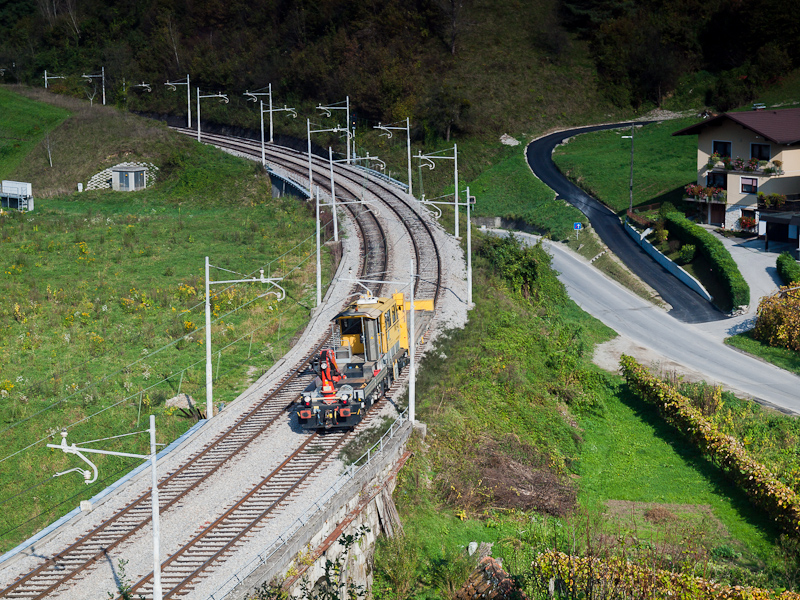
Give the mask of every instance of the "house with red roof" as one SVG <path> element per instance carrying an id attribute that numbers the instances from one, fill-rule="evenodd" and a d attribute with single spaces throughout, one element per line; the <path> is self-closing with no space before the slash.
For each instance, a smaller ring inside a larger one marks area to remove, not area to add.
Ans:
<path id="1" fill-rule="evenodd" d="M 697 203 L 700 221 L 736 230 L 755 222 L 759 235 L 778 241 L 797 241 L 800 222 L 800 107 L 782 110 L 762 109 L 743 112 L 724 113 L 676 132 L 672 135 L 697 135 L 697 186 L 687 186 L 687 200 Z"/>

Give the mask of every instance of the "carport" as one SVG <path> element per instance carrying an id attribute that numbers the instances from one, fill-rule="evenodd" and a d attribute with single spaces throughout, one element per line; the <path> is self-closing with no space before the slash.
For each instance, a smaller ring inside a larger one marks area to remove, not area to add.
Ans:
<path id="1" fill-rule="evenodd" d="M 765 233 L 765 251 L 768 251 L 770 240 L 777 242 L 790 242 L 794 241 L 795 247 L 800 250 L 798 231 L 800 228 L 800 213 L 796 212 L 785 212 L 767 213 L 761 212 L 759 216 L 760 221 L 766 224 Z"/>

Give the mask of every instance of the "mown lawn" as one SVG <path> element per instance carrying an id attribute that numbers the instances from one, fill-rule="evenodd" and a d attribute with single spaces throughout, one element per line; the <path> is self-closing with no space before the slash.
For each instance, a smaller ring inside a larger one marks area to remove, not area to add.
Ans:
<path id="1" fill-rule="evenodd" d="M 697 140 L 695 136 L 683 136 L 673 137 L 671 133 L 697 122 L 697 118 L 688 118 L 660 122 L 636 127 L 634 135 L 634 186 L 633 203 L 634 207 L 668 200 L 677 205 L 682 196 L 683 186 L 696 180 L 696 152 Z M 561 171 L 585 190 L 617 212 L 624 212 L 629 205 L 630 161 L 630 140 L 621 138 L 632 132 L 628 129 L 606 130 L 577 136 L 564 145 L 556 148 L 553 159 Z"/>

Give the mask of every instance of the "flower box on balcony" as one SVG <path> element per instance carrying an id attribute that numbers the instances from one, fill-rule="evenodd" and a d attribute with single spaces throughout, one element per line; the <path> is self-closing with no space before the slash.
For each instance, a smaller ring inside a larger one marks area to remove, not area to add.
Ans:
<path id="1" fill-rule="evenodd" d="M 697 184 L 688 184 L 685 188 L 685 195 L 684 200 L 696 202 L 716 203 L 727 204 L 727 193 L 724 189 L 717 187 L 707 187 Z"/>
<path id="2" fill-rule="evenodd" d="M 730 171 L 742 173 L 753 173 L 764 176 L 777 175 L 783 175 L 782 165 L 782 161 L 776 160 L 771 162 L 752 158 L 747 160 L 737 157 L 733 159 L 726 157 L 716 160 L 713 154 L 709 159 L 707 166 L 709 170 L 726 171 Z"/>

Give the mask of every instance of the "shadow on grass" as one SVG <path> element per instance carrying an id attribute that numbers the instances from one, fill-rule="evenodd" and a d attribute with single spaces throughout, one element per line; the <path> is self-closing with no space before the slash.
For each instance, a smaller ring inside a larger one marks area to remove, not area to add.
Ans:
<path id="1" fill-rule="evenodd" d="M 729 499 L 732 507 L 747 524 L 763 531 L 774 541 L 778 538 L 781 532 L 761 509 L 756 506 L 740 488 L 730 481 L 722 469 L 711 462 L 674 427 L 665 421 L 654 406 L 647 403 L 634 394 L 627 385 L 623 384 L 618 389 L 618 396 L 622 404 L 626 406 L 644 423 L 652 428 L 653 434 L 668 444 L 684 463 L 696 470 L 705 479 L 711 483 L 714 492 Z"/>

